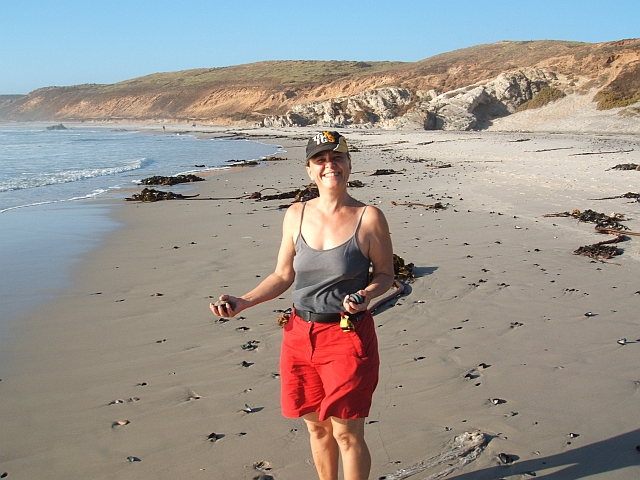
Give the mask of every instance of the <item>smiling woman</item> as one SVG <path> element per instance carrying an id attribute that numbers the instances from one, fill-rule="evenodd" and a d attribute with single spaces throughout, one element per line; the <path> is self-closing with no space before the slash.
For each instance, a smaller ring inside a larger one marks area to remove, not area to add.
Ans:
<path id="1" fill-rule="evenodd" d="M 319 197 L 292 205 L 285 215 L 282 240 L 275 271 L 253 290 L 239 298 L 224 294 L 210 308 L 216 316 L 233 317 L 243 310 L 281 295 L 293 284 L 293 311 L 284 328 L 280 364 L 282 413 L 287 418 L 303 418 L 309 431 L 312 454 L 319 477 L 324 480 L 338 479 L 339 458 L 341 455 L 345 480 L 359 480 L 368 478 L 372 460 L 364 438 L 364 422 L 369 413 L 373 394 L 378 382 L 379 357 L 374 322 L 368 307 L 372 299 L 386 292 L 393 283 L 392 246 L 387 222 L 382 212 L 351 197 L 346 191 L 351 168 L 351 160 L 346 140 L 340 133 L 323 131 L 311 138 L 306 147 L 307 174 L 318 187 Z"/>

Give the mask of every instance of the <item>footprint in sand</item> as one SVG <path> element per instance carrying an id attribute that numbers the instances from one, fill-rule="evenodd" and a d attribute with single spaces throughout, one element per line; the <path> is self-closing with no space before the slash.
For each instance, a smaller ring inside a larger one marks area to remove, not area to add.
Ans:
<path id="1" fill-rule="evenodd" d="M 248 350 L 249 351 L 257 349 L 260 342 L 261 341 L 254 340 L 250 340 L 250 341 L 240 347 L 244 350 Z"/>
<path id="2" fill-rule="evenodd" d="M 255 462 L 252 466 L 254 469 L 262 471 L 266 471 L 271 470 L 272 467 L 270 462 L 268 461 L 258 461 L 260 462 Z"/>
<path id="3" fill-rule="evenodd" d="M 473 369 L 464 374 L 462 379 L 467 380 L 472 380 L 480 377 L 481 376 L 479 372 L 475 369 Z"/>
<path id="4" fill-rule="evenodd" d="M 503 464 L 510 464 L 514 462 L 515 459 L 516 461 L 516 456 L 504 453 L 499 453 L 498 456 L 498 460 Z"/>
<path id="5" fill-rule="evenodd" d="M 201 399 L 201 396 L 197 394 L 193 391 L 188 389 L 180 393 L 176 394 L 174 398 L 175 398 L 175 401 L 180 402 L 188 402 L 193 400 L 197 400 Z"/>
<path id="6" fill-rule="evenodd" d="M 212 432 L 212 433 L 208 435 L 207 440 L 208 440 L 213 443 L 222 438 L 226 435 L 222 434 L 218 434 L 214 432 Z"/>

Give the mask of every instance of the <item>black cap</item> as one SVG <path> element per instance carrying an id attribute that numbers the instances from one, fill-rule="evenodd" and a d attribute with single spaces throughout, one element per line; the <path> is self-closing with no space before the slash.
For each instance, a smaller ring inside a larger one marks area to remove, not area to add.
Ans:
<path id="1" fill-rule="evenodd" d="M 306 160 L 308 160 L 317 154 L 324 151 L 334 151 L 346 153 L 349 152 L 345 137 L 337 132 L 322 131 L 313 136 L 309 141 L 306 148 Z"/>

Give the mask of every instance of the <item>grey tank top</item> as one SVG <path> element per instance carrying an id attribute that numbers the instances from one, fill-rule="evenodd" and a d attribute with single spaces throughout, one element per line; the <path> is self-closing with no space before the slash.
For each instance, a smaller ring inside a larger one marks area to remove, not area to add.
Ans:
<path id="1" fill-rule="evenodd" d="M 342 303 L 345 296 L 363 289 L 368 285 L 370 260 L 362 253 L 357 242 L 356 235 L 366 208 L 364 208 L 352 237 L 341 245 L 327 250 L 317 250 L 308 246 L 301 233 L 302 222 L 304 215 L 305 203 L 302 208 L 299 233 L 295 245 L 295 254 L 293 264 L 295 275 L 294 287 L 292 295 L 293 303 L 296 308 L 310 311 L 316 313 L 338 313 L 344 310 Z"/>

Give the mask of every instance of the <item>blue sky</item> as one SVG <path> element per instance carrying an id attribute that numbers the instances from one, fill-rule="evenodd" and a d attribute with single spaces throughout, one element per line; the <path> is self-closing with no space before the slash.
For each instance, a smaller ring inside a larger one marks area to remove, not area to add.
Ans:
<path id="1" fill-rule="evenodd" d="M 265 60 L 381 60 L 416 61 L 436 54 L 470 46 L 504 40 L 530 40 L 545 39 L 597 42 L 640 37 L 640 0 L 513 1 L 473 0 L 320 1 L 186 0 L 123 1 L 115 0 L 54 1 L 0 0 L 0 94 L 25 93 L 41 87 L 94 83 L 112 83 L 156 72 L 235 65 Z"/>

